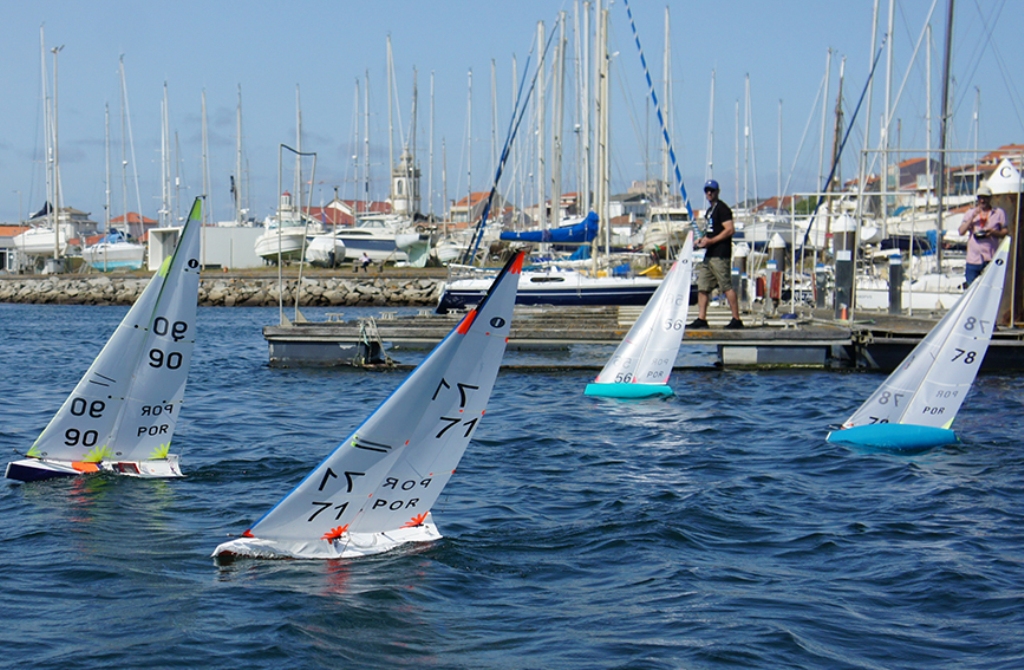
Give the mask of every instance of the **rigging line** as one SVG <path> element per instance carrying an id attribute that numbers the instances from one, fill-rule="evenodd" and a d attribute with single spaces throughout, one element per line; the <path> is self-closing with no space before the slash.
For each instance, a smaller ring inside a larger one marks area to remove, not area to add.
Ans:
<path id="1" fill-rule="evenodd" d="M 1019 123 L 1024 127 L 1024 119 L 1023 121 L 1017 104 L 1021 102 L 1020 95 L 1013 84 L 1012 78 L 1008 75 L 1005 62 L 998 48 L 997 42 L 992 39 L 992 33 L 1005 4 L 1005 0 L 993 12 L 992 21 L 986 21 L 981 7 L 976 0 L 975 5 L 984 25 L 986 36 L 985 44 L 991 46 L 993 54 L 998 66 L 1011 101 Z M 973 75 L 980 63 L 980 54 L 978 61 L 973 68 L 967 81 L 973 80 Z M 966 98 L 966 92 L 956 107 L 957 109 Z"/>
<path id="2" fill-rule="evenodd" d="M 628 15 L 632 31 L 646 79 L 651 97 L 655 107 L 657 117 L 673 168 L 675 178 L 692 226 L 695 232 L 699 236 L 699 227 L 694 218 L 693 211 L 680 171 L 673 146 L 647 64 L 633 16 L 628 0 L 623 1 Z"/>
<path id="3" fill-rule="evenodd" d="M 828 185 L 833 179 L 845 146 L 852 130 L 867 91 L 871 83 L 881 55 L 884 49 L 889 36 L 885 35 L 882 40 L 855 108 L 851 116 L 850 121 L 835 157 L 828 176 L 823 184 L 820 192 L 825 193 Z M 801 246 L 805 248 L 818 211 L 825 198 L 819 198 L 811 215 Z"/>
<path id="4" fill-rule="evenodd" d="M 468 264 L 468 260 L 475 257 L 482 239 L 499 181 L 508 158 L 512 142 L 517 133 L 523 117 L 528 108 L 527 104 L 535 88 L 538 77 L 545 76 L 540 68 L 535 72 L 529 89 L 524 98 L 522 92 L 529 68 L 530 57 L 528 55 L 510 121 L 509 128 L 485 207 L 475 233 L 471 252 L 468 246 L 462 260 L 462 264 Z M 539 63 L 544 61 L 557 31 L 552 31 L 545 45 Z M 516 110 L 519 112 L 517 117 Z"/>
<path id="5" fill-rule="evenodd" d="M 913 51 L 910 57 L 910 61 L 890 108 L 885 114 L 883 127 L 887 142 L 891 136 L 889 130 L 895 113 L 903 94 L 921 45 L 927 33 L 927 28 L 939 0 L 933 0 L 931 7 L 926 17 Z M 881 151 L 886 149 L 879 141 L 879 150 L 874 153 L 867 168 L 866 173 L 870 175 L 880 159 Z"/>
<path id="6" fill-rule="evenodd" d="M 798 161 L 812 121 L 814 119 L 819 100 L 821 100 L 825 83 L 826 75 L 823 75 L 814 103 L 813 103 L 800 141 L 796 152 L 785 184 L 782 190 L 782 194 L 788 192 Z M 781 209 L 781 201 L 779 205 Z M 822 103 L 827 104 L 827 101 Z"/>
<path id="7" fill-rule="evenodd" d="M 967 61 L 967 67 L 970 73 L 963 79 L 964 83 L 972 82 L 983 57 L 986 44 L 991 42 L 992 36 L 992 26 L 997 20 L 1002 8 L 1002 4 L 991 12 L 992 20 L 988 20 L 980 6 L 976 4 L 981 25 L 982 38 L 976 41 L 974 48 Z M 974 89 L 968 83 L 964 88 L 962 93 L 953 105 L 951 116 L 955 114 L 970 93 Z"/>

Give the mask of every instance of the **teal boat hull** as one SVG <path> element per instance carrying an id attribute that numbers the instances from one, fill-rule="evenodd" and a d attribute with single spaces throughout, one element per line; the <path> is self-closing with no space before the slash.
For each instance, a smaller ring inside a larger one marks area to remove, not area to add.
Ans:
<path id="1" fill-rule="evenodd" d="M 590 383 L 586 386 L 584 394 L 587 396 L 632 399 L 655 397 L 667 397 L 675 394 L 670 386 L 663 384 L 617 383 Z"/>
<path id="2" fill-rule="evenodd" d="M 954 444 L 960 442 L 953 430 L 943 428 L 906 424 L 892 424 L 884 423 L 859 426 L 830 432 L 827 437 L 827 442 L 851 445 L 901 450 L 918 450 Z"/>

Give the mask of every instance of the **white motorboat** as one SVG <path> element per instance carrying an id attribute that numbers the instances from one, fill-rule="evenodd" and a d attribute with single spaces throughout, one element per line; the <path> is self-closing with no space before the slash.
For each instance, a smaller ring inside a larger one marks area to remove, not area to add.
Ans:
<path id="1" fill-rule="evenodd" d="M 139 270 L 142 266 L 146 249 L 144 245 L 132 242 L 120 231 L 113 230 L 110 234 L 106 235 L 98 242 L 83 249 L 82 254 L 83 260 L 95 269 L 103 271 L 118 270 Z"/>

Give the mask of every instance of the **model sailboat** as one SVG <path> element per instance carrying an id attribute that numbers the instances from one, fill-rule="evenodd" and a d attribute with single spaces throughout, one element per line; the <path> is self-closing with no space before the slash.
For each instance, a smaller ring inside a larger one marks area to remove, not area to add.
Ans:
<path id="1" fill-rule="evenodd" d="M 201 199 L 196 198 L 173 255 L 166 259 L 63 405 L 22 459 L 7 464 L 6 476 L 23 482 L 102 471 L 142 477 L 182 477 L 177 456 L 168 453 L 181 406 L 193 352 L 200 272 Z"/>
<path id="2" fill-rule="evenodd" d="M 997 318 L 1005 277 L 1010 238 L 1005 237 L 989 265 L 952 308 L 864 404 L 843 425 L 843 429 L 828 433 L 828 442 L 900 449 L 923 449 L 957 442 L 957 437 L 950 427 L 969 391 L 988 348 Z"/>
<path id="3" fill-rule="evenodd" d="M 457 466 L 487 405 L 506 346 L 523 258 L 521 251 L 502 270 L 484 300 L 448 335 L 373 414 L 348 437 L 290 493 L 239 538 L 217 546 L 214 557 L 295 558 L 328 559 L 362 556 L 384 552 L 406 543 L 431 541 L 441 538 L 429 512 Z"/>
<path id="4" fill-rule="evenodd" d="M 584 395 L 620 398 L 638 398 L 673 395 L 673 391 L 667 383 L 681 344 L 688 312 L 692 271 L 693 233 L 689 232 L 677 259 L 657 290 L 612 357 L 593 382 L 587 385 Z"/>

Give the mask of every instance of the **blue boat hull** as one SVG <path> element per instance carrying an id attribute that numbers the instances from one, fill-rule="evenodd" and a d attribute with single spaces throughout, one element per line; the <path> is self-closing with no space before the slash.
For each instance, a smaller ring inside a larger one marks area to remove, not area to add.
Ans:
<path id="1" fill-rule="evenodd" d="M 672 388 L 665 384 L 613 383 L 589 383 L 585 389 L 584 394 L 588 396 L 630 399 L 656 397 L 667 397 L 674 394 Z"/>
<path id="2" fill-rule="evenodd" d="M 830 432 L 827 437 L 828 442 L 851 445 L 901 450 L 918 450 L 932 448 L 956 443 L 959 441 L 953 430 L 934 427 L 906 424 L 885 424 L 866 425 Z"/>

